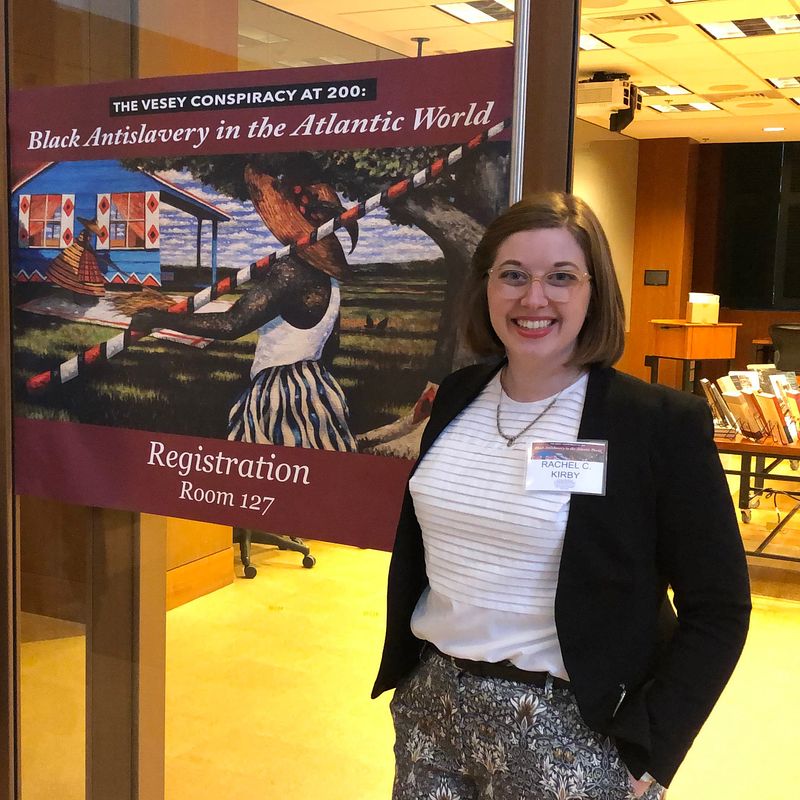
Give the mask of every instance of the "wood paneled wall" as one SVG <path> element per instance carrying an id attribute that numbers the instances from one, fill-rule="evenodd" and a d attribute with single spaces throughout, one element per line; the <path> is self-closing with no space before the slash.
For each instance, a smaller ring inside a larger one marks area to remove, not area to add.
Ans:
<path id="1" fill-rule="evenodd" d="M 738 330 L 736 351 L 735 368 L 744 369 L 746 364 L 755 362 L 755 348 L 752 343 L 753 339 L 768 337 L 770 324 L 785 322 L 796 324 L 800 322 L 800 311 L 756 310 L 746 310 L 722 308 L 720 312 L 720 321 L 727 322 L 738 322 L 742 324 Z"/>
<path id="2" fill-rule="evenodd" d="M 215 72 L 236 71 L 238 67 L 238 0 L 171 0 L 165 3 L 161 0 L 139 0 L 136 59 L 136 73 L 138 77 L 185 75 Z"/>
<path id="3" fill-rule="evenodd" d="M 649 379 L 649 372 L 644 366 L 644 358 L 650 348 L 651 319 L 684 318 L 691 282 L 692 258 L 694 241 L 697 174 L 698 145 L 689 139 L 656 139 L 640 141 L 635 234 L 633 261 L 630 327 L 623 356 L 618 365 L 620 369 L 643 379 Z M 665 286 L 644 286 L 644 272 L 648 269 L 669 270 L 669 284 Z M 660 377 L 662 382 L 679 386 L 679 365 L 665 362 Z"/>
<path id="4" fill-rule="evenodd" d="M 697 171 L 697 195 L 691 285 L 691 291 L 717 293 L 718 285 L 718 266 L 720 235 L 720 222 L 723 199 L 722 190 L 722 163 L 723 145 L 704 145 L 699 147 Z"/>

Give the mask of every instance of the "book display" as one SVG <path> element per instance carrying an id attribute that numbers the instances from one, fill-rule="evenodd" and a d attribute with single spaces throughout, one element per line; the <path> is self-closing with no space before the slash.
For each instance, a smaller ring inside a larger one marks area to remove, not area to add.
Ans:
<path id="1" fill-rule="evenodd" d="M 788 523 L 800 510 L 800 491 L 794 489 L 800 482 L 800 440 L 800 391 L 795 373 L 777 369 L 774 364 L 748 365 L 747 371 L 732 371 L 716 380 L 716 385 L 705 379 L 700 382 L 714 417 L 716 445 L 719 453 L 737 456 L 739 461 L 725 465 L 725 474 L 737 477 L 739 485 L 737 503 L 742 523 L 751 523 L 753 511 L 761 505 L 762 500 L 772 499 L 778 522 L 768 525 L 761 541 L 745 551 L 748 555 L 800 564 L 800 557 L 793 553 L 773 548 L 780 544 L 778 537 Z M 788 498 L 794 503 L 787 511 L 778 511 L 777 500 L 779 496 Z M 780 465 L 787 462 L 790 469 L 780 469 Z M 734 418 L 732 425 L 727 412 Z"/>
<path id="2" fill-rule="evenodd" d="M 777 444 L 787 445 L 797 442 L 800 428 L 800 391 L 795 373 L 779 370 L 772 364 L 748 365 L 747 371 L 732 371 L 712 382 L 705 378 L 699 381 L 713 415 L 716 435 L 728 436 L 738 434 L 755 441 L 771 441 Z"/>

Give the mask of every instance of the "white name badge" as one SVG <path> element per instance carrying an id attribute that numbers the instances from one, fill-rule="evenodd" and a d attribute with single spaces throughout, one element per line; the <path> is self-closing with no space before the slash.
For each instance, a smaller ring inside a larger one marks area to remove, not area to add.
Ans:
<path id="1" fill-rule="evenodd" d="M 605 495 L 607 452 L 607 441 L 582 441 L 569 442 L 532 442 L 527 453 L 525 489 L 547 492 L 568 492 L 580 494 Z"/>

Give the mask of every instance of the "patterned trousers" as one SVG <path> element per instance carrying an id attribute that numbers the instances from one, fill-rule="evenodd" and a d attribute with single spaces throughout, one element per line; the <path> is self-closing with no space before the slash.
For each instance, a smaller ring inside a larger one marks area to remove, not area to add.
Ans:
<path id="1" fill-rule="evenodd" d="M 448 659 L 429 648 L 419 668 L 396 691 L 390 705 L 396 732 L 395 755 L 397 761 L 392 800 L 632 800 L 628 773 L 612 740 L 590 730 L 581 718 L 571 690 L 542 688 L 503 679 L 483 678 L 461 671 Z M 640 800 L 658 800 L 665 795 L 662 787 L 653 783 Z"/>

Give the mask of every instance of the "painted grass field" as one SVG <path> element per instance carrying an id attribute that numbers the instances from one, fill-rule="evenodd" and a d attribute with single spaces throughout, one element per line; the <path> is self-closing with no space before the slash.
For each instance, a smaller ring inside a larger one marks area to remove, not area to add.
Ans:
<path id="1" fill-rule="evenodd" d="M 98 368 L 41 397 L 28 397 L 24 385 L 26 379 L 116 334 L 113 329 L 16 311 L 14 341 L 15 414 L 31 418 L 65 420 L 118 427 L 221 438 L 225 438 L 228 410 L 247 385 L 257 336 L 254 332 L 233 342 L 216 341 L 203 350 L 148 338 Z M 347 395 L 351 413 L 351 429 L 357 434 L 387 423 L 408 412 L 426 384 L 428 363 L 436 345 L 436 334 L 444 293 L 444 263 L 441 259 L 428 263 L 358 265 L 351 279 L 342 284 L 342 301 L 340 343 L 332 371 Z M 28 299 L 29 287 L 17 292 L 17 302 Z M 374 326 L 386 318 L 385 328 L 381 331 Z M 239 295 L 232 294 L 224 298 L 235 302 Z"/>

